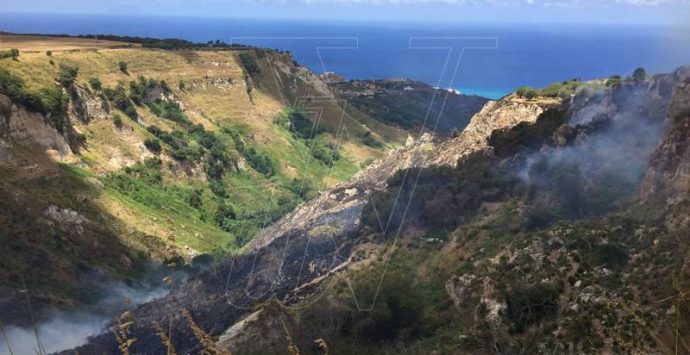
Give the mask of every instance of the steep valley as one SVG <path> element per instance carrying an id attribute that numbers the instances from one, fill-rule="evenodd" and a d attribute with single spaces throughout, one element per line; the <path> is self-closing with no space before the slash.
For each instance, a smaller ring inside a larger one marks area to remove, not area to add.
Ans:
<path id="1" fill-rule="evenodd" d="M 187 278 L 207 268 L 213 259 L 243 253 L 256 234 L 304 201 L 319 200 L 319 191 L 337 186 L 402 144 L 412 131 L 380 121 L 337 98 L 327 83 L 293 61 L 289 53 L 237 46 L 213 47 L 175 41 L 176 49 L 162 49 L 165 40 L 152 47 L 147 44 L 71 38 L 3 35 L 3 44 L 20 47 L 20 57 L 0 59 L 0 236 L 0 323 L 30 328 L 33 316 L 39 324 L 56 308 L 64 311 L 90 309 L 109 312 L 133 307 L 132 300 L 123 296 L 116 308 L 99 309 L 102 300 L 145 289 L 159 295 L 161 289 L 176 288 Z"/>
<path id="2" fill-rule="evenodd" d="M 129 350 L 139 353 L 184 352 L 246 353 L 259 349 L 268 353 L 553 353 L 684 353 L 688 315 L 684 294 L 687 289 L 687 185 L 683 181 L 683 128 L 687 123 L 687 68 L 672 73 L 606 86 L 604 81 L 580 83 L 572 95 L 559 99 L 524 100 L 516 94 L 486 105 L 461 134 L 440 143 L 427 134 L 390 153 L 388 157 L 294 210 L 259 234 L 244 254 L 223 260 L 169 295 L 133 311 L 126 335 L 137 340 Z M 119 342 L 109 334 L 92 339 L 80 352 L 112 352 Z M 163 341 L 148 324 L 168 324 L 169 342 Z"/>
<path id="3" fill-rule="evenodd" d="M 624 80 L 566 81 L 527 96 L 519 91 L 492 102 L 422 86 L 361 96 L 358 84 L 378 90 L 399 81 L 333 83 L 294 63 L 289 53 L 245 47 L 151 49 L 147 40 L 127 47 L 22 53 L 17 60 L 0 58 L 0 288 L 0 321 L 31 327 L 31 315 L 53 308 L 71 310 L 94 306 L 116 288 L 156 290 L 156 296 L 122 302 L 102 333 L 64 354 L 311 353 L 355 354 L 690 353 L 690 309 L 685 295 L 690 290 L 688 153 L 690 118 L 690 69 L 683 67 L 670 74 L 636 75 Z M 436 115 L 446 129 L 438 135 L 414 114 L 430 97 L 423 90 L 436 90 L 431 96 L 453 95 L 451 107 L 467 109 Z M 346 95 L 360 95 L 348 106 Z"/>

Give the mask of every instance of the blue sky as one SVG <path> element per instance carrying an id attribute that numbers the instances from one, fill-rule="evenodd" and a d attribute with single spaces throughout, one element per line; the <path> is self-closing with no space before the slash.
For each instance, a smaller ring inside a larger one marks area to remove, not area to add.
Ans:
<path id="1" fill-rule="evenodd" d="M 621 23 L 682 24 L 690 18 L 690 0 L 198 0 L 192 1 L 172 0 L 4 0 L 2 12 L 45 12 L 144 15 L 156 15 L 279 18 L 408 22 L 488 21 L 495 22 L 562 22 L 585 23 Z"/>

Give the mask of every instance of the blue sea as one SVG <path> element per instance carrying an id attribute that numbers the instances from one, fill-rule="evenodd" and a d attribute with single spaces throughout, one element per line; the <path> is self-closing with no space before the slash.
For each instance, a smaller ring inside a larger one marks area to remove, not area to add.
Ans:
<path id="1" fill-rule="evenodd" d="M 254 45 L 291 51 L 298 62 L 317 72 L 333 71 L 349 79 L 408 78 L 424 81 L 434 86 L 456 89 L 463 93 L 498 98 L 522 85 L 538 87 L 574 78 L 587 79 L 607 77 L 613 74 L 628 75 L 637 67 L 645 67 L 649 73 L 670 72 L 679 66 L 690 63 L 690 35 L 676 28 L 662 26 L 534 24 L 402 23 L 373 23 L 183 17 L 146 17 L 142 16 L 14 14 L 0 13 L 0 30 L 20 33 L 83 34 L 116 34 L 120 35 L 181 38 L 197 42 L 213 40 Z"/>

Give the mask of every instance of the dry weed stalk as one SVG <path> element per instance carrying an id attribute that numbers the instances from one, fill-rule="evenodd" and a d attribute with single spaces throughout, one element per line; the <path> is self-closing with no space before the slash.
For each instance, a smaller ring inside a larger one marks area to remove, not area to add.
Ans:
<path id="1" fill-rule="evenodd" d="M 138 340 L 135 338 L 130 338 L 129 329 L 134 323 L 133 316 L 132 312 L 126 311 L 116 318 L 117 326 L 115 330 L 115 334 L 118 345 L 119 350 L 122 355 L 130 355 L 129 348 Z"/>
<path id="2" fill-rule="evenodd" d="M 177 355 L 177 354 L 171 339 L 171 327 L 170 329 L 170 333 L 166 334 L 165 330 L 162 327 L 159 322 L 153 320 L 153 327 L 156 333 L 159 337 L 167 350 L 167 355 Z"/>
<path id="3" fill-rule="evenodd" d="M 293 355 L 300 355 L 300 352 L 297 346 L 295 345 L 286 325 L 284 320 L 282 317 L 280 318 L 283 329 L 285 333 L 286 340 L 288 344 L 287 348 L 288 354 Z"/>
<path id="4" fill-rule="evenodd" d="M 322 350 L 324 355 L 329 355 L 329 348 L 327 343 L 324 339 L 320 338 L 314 341 L 314 343 L 318 348 Z"/>
<path id="5" fill-rule="evenodd" d="M 195 322 L 188 310 L 182 309 L 182 314 L 186 321 L 188 326 L 191 330 L 194 335 L 199 342 L 203 349 L 201 354 L 206 355 L 232 355 L 229 351 L 221 349 L 216 348 L 215 343 L 210 335 L 209 335 L 195 323 Z"/>

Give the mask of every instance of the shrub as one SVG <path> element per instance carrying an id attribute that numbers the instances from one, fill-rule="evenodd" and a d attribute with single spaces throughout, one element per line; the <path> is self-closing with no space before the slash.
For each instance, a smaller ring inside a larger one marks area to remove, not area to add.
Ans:
<path id="1" fill-rule="evenodd" d="M 529 89 L 524 93 L 524 97 L 528 100 L 532 100 L 535 99 L 538 95 L 537 91 L 536 91 L 533 89 Z"/>
<path id="2" fill-rule="evenodd" d="M 188 204 L 192 207 L 196 209 L 201 209 L 203 206 L 202 195 L 202 191 L 199 189 L 194 189 L 190 194 L 187 200 Z"/>
<path id="3" fill-rule="evenodd" d="M 176 122 L 183 124 L 192 124 L 182 110 L 178 103 L 166 100 L 157 99 L 155 102 L 148 104 L 149 109 L 157 116 Z"/>
<path id="4" fill-rule="evenodd" d="M 380 148 L 384 145 L 382 143 L 374 138 L 370 131 L 367 131 L 362 137 L 362 143 L 370 147 L 375 148 Z"/>
<path id="5" fill-rule="evenodd" d="M 233 208 L 229 205 L 223 201 L 220 201 L 215 215 L 215 220 L 219 227 L 227 232 L 231 229 L 233 222 L 236 218 L 236 214 Z"/>
<path id="6" fill-rule="evenodd" d="M 530 88 L 525 86 L 521 86 L 523 87 L 519 87 L 516 91 L 516 95 L 519 97 L 524 97 L 525 93 L 529 90 L 530 90 Z"/>
<path id="7" fill-rule="evenodd" d="M 122 111 L 129 117 L 134 120 L 138 120 L 138 114 L 135 107 L 132 102 L 127 96 L 125 89 L 122 85 L 118 85 L 115 90 L 105 88 L 104 92 L 106 96 L 113 104 L 116 108 Z"/>
<path id="8" fill-rule="evenodd" d="M 115 113 L 113 116 L 113 122 L 115 126 L 119 128 L 122 127 L 122 122 L 123 124 L 121 117 L 118 113 Z"/>
<path id="9" fill-rule="evenodd" d="M 123 73 L 127 75 L 129 75 L 128 70 L 128 64 L 124 61 L 120 61 L 118 64 L 119 70 Z"/>
<path id="10" fill-rule="evenodd" d="M 102 84 L 100 80 L 97 78 L 93 77 L 89 79 L 89 83 L 91 87 L 95 90 L 99 91 L 102 90 Z"/>
<path id="11" fill-rule="evenodd" d="M 78 68 L 74 66 L 62 63 L 59 65 L 58 80 L 63 87 L 67 87 L 74 83 L 78 74 Z"/>
<path id="12" fill-rule="evenodd" d="M 217 196 L 223 198 L 227 197 L 227 194 L 225 186 L 222 180 L 211 180 L 209 183 L 209 187 L 212 193 Z"/>
<path id="13" fill-rule="evenodd" d="M 254 76 L 259 75 L 261 71 L 258 65 L 256 60 L 256 56 L 252 53 L 244 51 L 246 52 L 241 52 L 238 56 L 242 65 L 246 71 L 250 76 Z"/>
<path id="14" fill-rule="evenodd" d="M 622 79 L 620 75 L 613 75 L 607 80 L 605 85 L 609 87 L 612 87 L 620 85 L 622 83 Z"/>
<path id="15" fill-rule="evenodd" d="M 275 166 L 272 160 L 266 155 L 260 152 L 251 146 L 250 148 L 244 150 L 244 155 L 248 163 L 253 169 L 267 177 L 273 176 L 275 173 Z"/>
<path id="16" fill-rule="evenodd" d="M 627 250 L 620 245 L 611 243 L 607 243 L 605 244 L 597 245 L 588 255 L 586 259 L 590 264 L 605 267 L 611 269 L 616 269 L 626 264 L 629 258 Z"/>
<path id="17" fill-rule="evenodd" d="M 19 55 L 19 50 L 17 49 L 11 49 L 7 51 L 0 51 L 0 59 L 9 58 L 16 60 Z"/>
<path id="18" fill-rule="evenodd" d="M 520 286 L 516 287 L 506 295 L 507 306 L 506 315 L 507 319 L 511 321 L 511 329 L 513 332 L 520 333 L 530 326 L 537 324 L 545 319 L 553 317 L 557 314 L 559 293 L 558 288 L 550 284 L 540 283 L 530 287 Z"/>
<path id="19" fill-rule="evenodd" d="M 331 168 L 340 157 L 336 144 L 332 142 L 327 141 L 324 136 L 320 136 L 310 142 L 311 146 L 311 152 L 312 156 Z"/>
<path id="20" fill-rule="evenodd" d="M 46 55 L 48 56 L 52 56 L 52 51 L 48 50 L 47 52 L 46 50 Z"/>
<path id="21" fill-rule="evenodd" d="M 160 141 L 157 139 L 146 138 L 148 139 L 145 139 L 144 144 L 148 150 L 156 154 L 158 154 L 161 152 L 161 148 Z"/>
<path id="22" fill-rule="evenodd" d="M 361 272 L 352 283 L 357 289 L 356 296 L 360 303 L 374 304 L 370 311 L 364 312 L 358 309 L 351 309 L 349 313 L 345 315 L 345 323 L 343 328 L 347 334 L 355 338 L 361 337 L 371 341 L 392 341 L 405 335 L 409 336 L 418 333 L 423 314 L 425 299 L 419 287 L 415 287 L 414 270 L 410 265 L 406 265 L 404 260 L 396 260 L 388 267 L 385 277 L 381 278 L 381 274 L 377 272 Z"/>

